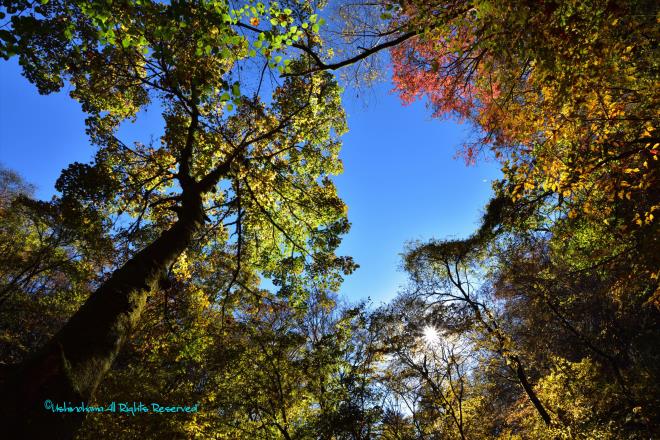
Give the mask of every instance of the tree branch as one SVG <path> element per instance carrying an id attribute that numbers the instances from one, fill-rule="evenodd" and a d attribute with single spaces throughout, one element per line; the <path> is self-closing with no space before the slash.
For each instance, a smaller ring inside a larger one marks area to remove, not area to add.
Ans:
<path id="1" fill-rule="evenodd" d="M 281 76 L 287 77 L 308 75 L 315 72 L 327 70 L 336 70 L 355 63 L 368 57 L 380 51 L 397 45 L 419 34 L 418 32 L 412 31 L 403 34 L 397 38 L 374 46 L 368 49 L 364 49 L 361 53 L 352 57 L 339 62 L 326 64 L 320 58 L 312 49 L 307 46 L 295 43 L 291 46 L 303 51 L 312 57 L 317 65 L 310 69 L 300 72 L 285 74 Z"/>

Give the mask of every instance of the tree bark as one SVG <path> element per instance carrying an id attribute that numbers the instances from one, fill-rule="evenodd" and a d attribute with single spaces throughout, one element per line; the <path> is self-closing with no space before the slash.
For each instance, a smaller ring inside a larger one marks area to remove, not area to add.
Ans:
<path id="1" fill-rule="evenodd" d="M 0 422 L 5 438 L 20 439 L 71 439 L 84 420 L 85 412 L 54 412 L 45 408 L 45 403 L 48 399 L 55 405 L 80 406 L 81 402 L 88 406 L 98 385 L 111 366 L 119 351 L 132 332 L 143 310 L 148 295 L 155 288 L 161 275 L 191 243 L 195 234 L 204 223 L 203 205 L 199 191 L 191 195 L 184 192 L 184 197 L 178 220 L 157 239 L 114 272 L 109 279 L 100 286 L 66 324 L 41 350 L 3 377 L 0 386 Z"/>

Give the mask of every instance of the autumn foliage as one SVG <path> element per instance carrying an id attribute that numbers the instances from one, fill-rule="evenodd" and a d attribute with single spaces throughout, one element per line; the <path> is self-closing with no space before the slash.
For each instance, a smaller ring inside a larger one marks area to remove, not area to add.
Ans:
<path id="1" fill-rule="evenodd" d="M 465 6 L 462 2 L 410 2 L 402 9 L 403 19 L 423 30 L 418 36 L 392 50 L 395 89 L 405 103 L 424 97 L 436 116 L 453 115 L 473 123 L 481 133 L 479 138 L 465 147 L 463 154 L 468 161 L 473 161 L 479 153 L 490 149 L 502 163 L 511 196 L 520 197 L 542 190 L 561 198 L 562 204 L 571 215 L 592 215 L 599 210 L 600 220 L 612 225 L 621 219 L 619 228 L 642 227 L 652 223 L 659 206 L 657 198 L 647 196 L 657 177 L 658 144 L 657 127 L 657 51 L 654 40 L 658 30 L 652 2 L 494 2 L 484 1 Z M 626 212 L 615 212 L 613 205 L 617 199 L 630 201 Z"/>
<path id="2" fill-rule="evenodd" d="M 86 130 L 95 152 L 91 163 L 73 163 L 61 172 L 52 201 L 34 201 L 32 187 L 11 171 L 0 167 L 0 420 L 11 438 L 424 440 L 437 439 L 644 439 L 660 437 L 660 243 L 658 229 L 659 100 L 658 5 L 650 0 L 512 0 L 363 2 L 340 10 L 344 27 L 327 29 L 321 2 L 42 1 L 1 1 L 0 57 L 18 57 L 24 75 L 42 94 L 68 87 L 87 115 Z M 475 232 L 468 237 L 412 242 L 405 247 L 403 267 L 410 279 L 393 300 L 383 305 L 349 304 L 336 293 L 357 264 L 336 252 L 351 223 L 331 177 L 341 172 L 341 135 L 347 131 L 340 81 L 328 71 L 359 64 L 389 48 L 394 89 L 405 105 L 423 99 L 436 118 L 455 118 L 474 129 L 460 153 L 470 165 L 484 159 L 499 161 L 502 172 Z M 96 403 L 137 400 L 200 405 L 196 414 L 130 416 L 125 414 L 50 414 L 41 407 L 44 399 Z M 146 107 L 160 109 L 164 131 L 157 140 L 122 140 L 119 128 L 126 121 L 138 121 Z M 336 29 L 349 42 L 333 48 Z"/>

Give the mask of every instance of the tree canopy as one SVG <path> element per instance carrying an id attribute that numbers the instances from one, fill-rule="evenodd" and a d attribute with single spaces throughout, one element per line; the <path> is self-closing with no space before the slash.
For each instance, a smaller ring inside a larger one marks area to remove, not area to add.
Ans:
<path id="1" fill-rule="evenodd" d="M 384 1 L 340 4 L 337 17 L 324 10 L 325 1 L 40 1 L 5 1 L 0 12 L 0 57 L 18 57 L 24 75 L 42 95 L 68 88 L 85 113 L 93 161 L 68 165 L 56 183 L 57 196 L 49 201 L 34 200 L 31 186 L 12 170 L 0 169 L 0 413 L 6 430 L 16 438 L 182 438 L 308 439 L 653 438 L 660 435 L 660 407 L 658 210 L 658 6 L 652 1 Z M 404 104 L 423 98 L 435 117 L 451 117 L 470 124 L 474 133 L 460 151 L 468 164 L 487 158 L 500 162 L 502 172 L 478 229 L 471 236 L 409 243 L 402 260 L 410 281 L 393 301 L 378 308 L 345 302 L 337 293 L 344 278 L 358 265 L 335 252 L 351 226 L 331 177 L 343 171 L 338 150 L 347 127 L 340 82 L 332 72 L 354 67 L 355 78 L 377 78 L 375 57 L 388 51 L 394 89 Z M 197 412 L 155 415 L 59 413 L 43 409 L 46 401 L 95 403 L 141 401 L 196 404 Z M 118 133 L 123 123 L 139 122 L 146 109 L 162 113 L 163 135 L 155 139 L 124 139 Z"/>

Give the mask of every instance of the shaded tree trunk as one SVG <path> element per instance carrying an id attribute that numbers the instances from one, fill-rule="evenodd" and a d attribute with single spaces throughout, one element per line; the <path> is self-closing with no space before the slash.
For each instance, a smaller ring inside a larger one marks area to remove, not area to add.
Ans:
<path id="1" fill-rule="evenodd" d="M 551 417 L 541 402 L 533 388 L 527 379 L 527 375 L 520 360 L 516 357 L 513 358 L 516 365 L 515 371 L 519 381 L 525 392 L 535 408 L 539 415 L 542 419 L 546 426 L 550 426 L 552 421 Z"/>
<path id="2" fill-rule="evenodd" d="M 0 424 L 3 430 L 3 436 L 9 432 L 12 439 L 71 439 L 83 421 L 86 414 L 81 412 L 63 413 L 52 412 L 44 407 L 47 400 L 55 404 L 79 407 L 82 401 L 87 405 L 94 396 L 95 390 L 111 366 L 122 346 L 130 336 L 143 310 L 149 293 L 156 288 L 161 275 L 191 243 L 195 233 L 202 227 L 204 220 L 203 204 L 199 192 L 189 195 L 184 191 L 183 205 L 177 222 L 157 239 L 114 272 L 108 280 L 99 287 L 56 335 L 36 354 L 4 375 L 0 380 Z"/>
<path id="3" fill-rule="evenodd" d="M 520 384 L 534 407 L 546 426 L 552 425 L 552 418 L 540 400 L 529 381 L 521 360 L 518 356 L 513 354 L 506 348 L 507 344 L 506 338 L 495 320 L 485 318 L 482 313 L 480 307 L 486 307 L 474 301 L 464 289 L 456 262 L 455 279 L 452 273 L 449 263 L 444 260 L 444 264 L 452 284 L 458 288 L 463 296 L 462 300 L 466 302 L 473 311 L 477 320 L 485 329 L 488 334 L 494 337 L 498 345 L 496 352 L 506 360 L 512 362 L 515 366 L 508 365 L 516 375 Z"/>

